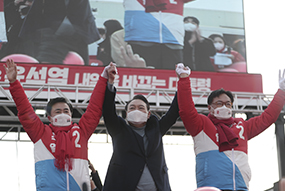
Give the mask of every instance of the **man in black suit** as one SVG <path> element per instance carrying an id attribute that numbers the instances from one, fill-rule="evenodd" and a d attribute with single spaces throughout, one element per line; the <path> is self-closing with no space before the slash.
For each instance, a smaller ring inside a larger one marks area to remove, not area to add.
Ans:
<path id="1" fill-rule="evenodd" d="M 109 77 L 108 85 L 103 106 L 103 116 L 108 132 L 112 138 L 113 146 L 113 152 L 105 180 L 104 187 L 104 191 L 124 191 L 128 190 L 169 191 L 171 190 L 168 177 L 168 169 L 165 160 L 162 138 L 170 128 L 176 121 L 179 116 L 179 111 L 176 96 L 175 96 L 167 113 L 160 119 L 150 113 L 150 107 L 147 99 L 142 95 L 136 95 L 126 106 L 126 120 L 116 114 L 115 101 L 116 90 L 113 84 L 115 76 Z"/>

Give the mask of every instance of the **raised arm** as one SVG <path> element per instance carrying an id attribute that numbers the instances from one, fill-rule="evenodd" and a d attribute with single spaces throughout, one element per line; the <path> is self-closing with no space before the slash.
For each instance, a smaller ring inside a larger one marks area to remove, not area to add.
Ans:
<path id="1" fill-rule="evenodd" d="M 177 95 L 178 93 L 178 98 L 179 114 L 187 131 L 191 136 L 195 136 L 196 135 L 202 130 L 203 116 L 198 114 L 193 101 L 192 98 L 192 94 L 191 90 L 189 77 L 190 73 L 190 69 L 182 64 L 178 64 L 176 70 L 177 76 L 179 77 L 178 86 L 178 90 Z"/>
<path id="2" fill-rule="evenodd" d="M 120 118 L 122 122 L 124 120 L 118 116 L 116 112 L 115 101 L 116 92 L 116 88 L 113 85 L 115 77 L 115 75 L 111 75 L 115 73 L 113 72 L 110 73 L 111 77 L 111 78 L 108 79 L 108 84 L 106 89 L 104 102 L 103 107 L 103 116 L 105 124 L 109 134 L 112 136 L 113 136 L 119 133 L 120 131 L 119 126 L 120 128 Z"/>
<path id="3" fill-rule="evenodd" d="M 99 78 L 99 80 L 96 85 L 94 89 L 90 98 L 88 106 L 85 112 L 82 116 L 79 122 L 79 125 L 81 129 L 85 132 L 87 138 L 88 137 L 89 138 L 95 130 L 97 126 L 102 115 L 103 104 L 104 100 L 107 81 L 109 78 L 113 78 L 112 75 L 116 75 L 112 73 L 117 71 L 116 70 L 115 64 L 111 63 L 111 64 L 105 67 L 104 70 Z"/>
<path id="4" fill-rule="evenodd" d="M 35 113 L 25 93 L 23 88 L 20 83 L 17 79 L 17 67 L 13 60 L 8 59 L 6 62 L 6 67 L 4 64 L 4 66 L 10 85 L 9 89 L 12 96 L 16 105 L 18 112 L 18 117 L 25 131 L 26 131 L 30 138 L 34 143 L 38 141 L 44 132 L 44 125 L 37 115 Z"/>
<path id="5" fill-rule="evenodd" d="M 254 137 L 266 129 L 273 123 L 276 121 L 285 103 L 285 71 L 284 69 L 282 77 L 281 75 L 281 71 L 279 71 L 279 89 L 275 95 L 273 99 L 269 105 L 265 110 L 260 116 L 254 117 L 244 123 L 248 123 L 249 128 L 245 130 L 248 132 L 248 139 L 250 139 Z"/>
<path id="6" fill-rule="evenodd" d="M 177 92 L 174 97 L 172 103 L 169 109 L 165 115 L 163 116 L 162 117 L 159 121 L 161 134 L 164 135 L 176 121 L 179 116 L 179 110 L 177 100 Z"/>

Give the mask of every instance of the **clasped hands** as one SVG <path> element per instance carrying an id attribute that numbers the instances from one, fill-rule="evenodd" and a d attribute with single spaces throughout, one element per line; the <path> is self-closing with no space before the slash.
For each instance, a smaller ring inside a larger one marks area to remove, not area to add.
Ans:
<path id="1" fill-rule="evenodd" d="M 191 73 L 191 69 L 187 66 L 185 67 L 183 63 L 178 63 L 176 66 L 176 73 L 178 77 L 178 78 L 182 78 L 189 77 L 190 73 Z"/>
<path id="2" fill-rule="evenodd" d="M 115 75 L 119 74 L 118 73 L 116 66 L 116 64 L 112 62 L 107 66 L 106 66 L 101 74 L 101 76 L 109 80 L 107 81 L 111 84 L 113 84 L 114 83 Z"/>

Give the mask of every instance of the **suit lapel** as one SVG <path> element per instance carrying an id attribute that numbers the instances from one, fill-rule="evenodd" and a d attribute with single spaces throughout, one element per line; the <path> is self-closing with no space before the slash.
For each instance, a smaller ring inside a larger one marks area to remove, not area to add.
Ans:
<path id="1" fill-rule="evenodd" d="M 132 129 L 129 125 L 128 128 L 131 134 L 133 134 L 137 143 L 139 146 L 141 152 L 139 152 L 143 155 L 146 155 L 144 154 L 145 152 L 144 146 L 143 137 L 142 137 L 133 130 Z"/>
<path id="2" fill-rule="evenodd" d="M 147 123 L 147 124 L 146 128 L 145 133 L 148 139 L 147 155 L 149 155 L 155 150 L 156 150 L 158 145 L 161 140 L 162 139 L 158 137 L 157 127 L 158 127 L 157 121 L 155 117 L 151 116 Z"/>

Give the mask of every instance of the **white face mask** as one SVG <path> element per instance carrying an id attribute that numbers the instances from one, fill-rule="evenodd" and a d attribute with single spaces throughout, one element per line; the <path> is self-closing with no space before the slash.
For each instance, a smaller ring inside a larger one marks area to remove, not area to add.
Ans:
<path id="1" fill-rule="evenodd" d="M 148 117 L 148 114 L 140 111 L 139 110 L 135 110 L 133 111 L 132 111 L 128 113 L 127 114 L 127 121 L 128 121 L 134 124 L 140 124 L 146 122 Z"/>
<path id="2" fill-rule="evenodd" d="M 220 51 L 221 50 L 224 48 L 224 44 L 217 42 L 215 43 L 214 44 L 214 45 L 216 49 L 216 50 Z"/>
<path id="3" fill-rule="evenodd" d="M 225 119 L 230 119 L 228 118 L 232 117 L 232 109 L 227 107 L 224 105 L 221 107 L 217 107 L 219 108 L 214 109 L 214 116 L 218 119 L 222 120 Z"/>
<path id="4" fill-rule="evenodd" d="M 57 126 L 67 126 L 71 125 L 71 116 L 70 116 L 66 114 L 63 113 L 59 114 L 53 117 L 51 117 L 52 119 L 52 125 Z"/>
<path id="5" fill-rule="evenodd" d="M 185 23 L 184 26 L 185 31 L 193 31 L 197 29 L 197 26 L 191 23 Z"/>

